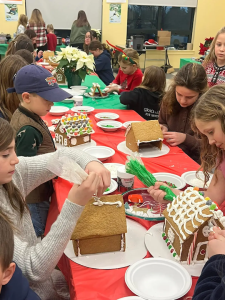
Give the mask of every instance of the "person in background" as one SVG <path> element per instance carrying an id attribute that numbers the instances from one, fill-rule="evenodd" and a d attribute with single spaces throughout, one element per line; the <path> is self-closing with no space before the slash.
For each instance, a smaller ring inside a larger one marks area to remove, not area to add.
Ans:
<path id="1" fill-rule="evenodd" d="M 58 102 L 73 96 L 58 87 L 56 80 L 48 71 L 41 67 L 33 64 L 21 68 L 17 73 L 14 82 L 14 88 L 8 89 L 8 93 L 15 92 L 20 100 L 20 105 L 11 118 L 11 123 L 16 135 L 15 144 L 16 142 L 16 152 L 18 156 L 23 156 L 30 157 L 46 153 L 54 152 L 56 149 L 52 138 L 47 126 L 44 123 L 41 117 L 45 116 L 54 104 L 54 102 Z M 44 233 L 50 202 L 49 200 L 53 191 L 52 180 L 39 186 L 27 196 L 26 201 L 30 210 L 34 228 L 37 236 L 41 237 Z"/>
<path id="2" fill-rule="evenodd" d="M 194 135 L 190 121 L 191 111 L 197 101 L 203 93 L 207 91 L 207 78 L 205 70 L 201 65 L 194 63 L 189 63 L 182 67 L 173 78 L 168 90 L 163 98 L 159 114 L 159 123 L 160 123 L 164 138 L 171 146 L 178 146 L 189 156 L 198 163 L 200 163 L 200 144 L 198 139 Z"/>
<path id="3" fill-rule="evenodd" d="M 20 101 L 16 93 L 8 94 L 7 90 L 6 89 L 13 86 L 14 85 L 13 78 L 14 80 L 14 75 L 23 67 L 27 65 L 27 63 L 21 56 L 17 55 L 9 55 L 4 58 L 0 63 L 0 117 L 1 117 L 9 121 L 11 120 L 12 115 L 18 107 L 20 102 Z"/>
<path id="4" fill-rule="evenodd" d="M 225 83 L 225 27 L 223 27 L 216 35 L 210 47 L 210 51 L 208 55 L 206 57 L 202 65 L 205 69 L 207 76 L 208 83 L 209 87 L 223 83 Z"/>
<path id="5" fill-rule="evenodd" d="M 34 49 L 36 50 L 36 46 L 37 48 L 36 44 L 37 36 L 34 30 L 30 29 L 28 29 L 23 33 L 25 34 L 30 38 L 33 44 Z"/>
<path id="6" fill-rule="evenodd" d="M 85 206 L 97 190 L 97 197 L 101 197 L 106 188 L 110 186 L 110 172 L 95 158 L 80 150 L 64 147 L 55 153 L 50 153 L 32 157 L 23 157 L 17 158 L 15 151 L 14 130 L 7 121 L 0 119 L 0 210 L 3 213 L 12 221 L 12 225 L 17 229 L 14 232 L 14 253 L 13 260 L 21 270 L 23 274 L 29 281 L 31 289 L 43 300 L 55 300 L 70 299 L 68 286 L 64 276 L 60 271 L 55 269 L 56 265 L 63 254 L 78 220 Z M 56 175 L 47 169 L 51 159 L 57 161 L 58 156 L 60 158 L 67 157 L 76 162 L 87 172 L 88 176 L 86 180 L 78 187 L 75 183 L 65 199 L 62 209 L 56 220 L 51 227 L 49 232 L 41 241 L 37 238 L 33 228 L 30 213 L 24 200 L 27 195 L 38 186 L 45 182 L 53 179 Z"/>
<path id="7" fill-rule="evenodd" d="M 159 113 L 160 103 L 165 92 L 166 83 L 166 79 L 165 72 L 160 68 L 156 66 L 150 66 L 145 69 L 142 84 L 133 90 L 125 93 L 121 93 L 120 98 L 120 102 L 125 105 L 128 105 L 130 110 L 131 109 L 135 111 L 146 120 L 158 120 Z"/>
<path id="8" fill-rule="evenodd" d="M 34 62 L 34 58 L 32 53 L 29 51 L 25 49 L 22 49 L 17 51 L 16 50 L 15 55 L 18 55 L 22 57 L 28 64 L 32 64 Z"/>
<path id="9" fill-rule="evenodd" d="M 126 55 L 124 58 L 124 54 L 120 53 L 118 59 L 120 67 L 117 76 L 109 86 L 107 86 L 107 92 L 110 93 L 114 91 L 118 92 L 119 94 L 123 92 L 131 91 L 132 90 L 136 87 L 140 85 L 142 81 L 143 75 L 139 67 L 139 56 L 137 51 L 133 49 L 129 48 L 123 50 Z M 129 60 L 130 57 L 132 61 Z"/>
<path id="10" fill-rule="evenodd" d="M 21 49 L 25 49 L 30 51 L 31 52 L 35 51 L 34 50 L 33 45 L 31 41 L 28 37 L 27 35 L 23 34 L 19 34 L 9 43 L 5 56 L 11 55 L 16 53 L 15 52 Z"/>
<path id="11" fill-rule="evenodd" d="M 36 43 L 38 51 L 43 51 L 47 50 L 47 39 L 46 32 L 45 23 L 42 17 L 42 15 L 39 9 L 34 9 L 32 12 L 31 17 L 29 20 L 27 27 L 27 29 L 31 29 L 34 30 L 37 36 L 36 39 Z"/>
<path id="12" fill-rule="evenodd" d="M 95 71 L 101 80 L 107 85 L 111 83 L 114 79 L 111 63 L 111 53 L 110 49 L 105 46 L 107 45 L 102 44 L 98 41 L 92 41 L 89 46 L 89 51 L 94 55 L 95 65 Z"/>
<path id="13" fill-rule="evenodd" d="M 17 35 L 25 32 L 27 26 L 28 20 L 27 16 L 23 14 L 21 14 L 18 21 L 17 30 L 16 35 L 17 33 Z"/>
<path id="14" fill-rule="evenodd" d="M 81 9 L 78 13 L 78 15 L 77 20 L 74 21 L 72 25 L 70 37 L 70 44 L 72 47 L 76 47 L 80 49 L 81 51 L 83 48 L 83 46 L 85 38 L 85 34 L 92 29 L 87 19 L 86 13 L 82 10 Z"/>
<path id="15" fill-rule="evenodd" d="M 47 27 L 47 33 L 48 31 L 47 38 L 48 50 L 54 51 L 55 52 L 57 44 L 57 38 L 55 34 L 54 33 L 54 28 L 52 24 L 48 24 Z"/>
<path id="16" fill-rule="evenodd" d="M 21 271 L 17 265 L 12 261 L 13 257 L 14 247 L 14 236 L 12 227 L 10 224 L 10 220 L 4 215 L 0 212 L 0 300 L 40 300 L 40 298 L 30 289 L 28 281 L 23 275 Z"/>
<path id="17" fill-rule="evenodd" d="M 225 300 L 225 284 L 224 280 L 225 276 L 225 230 L 221 230 L 221 229 L 217 227 L 213 227 L 213 232 L 210 232 L 208 239 L 209 239 L 208 246 L 208 251 L 209 259 L 206 263 L 203 268 L 200 276 L 197 282 L 192 300 Z"/>
<path id="18" fill-rule="evenodd" d="M 86 32 L 85 37 L 85 41 L 83 46 L 83 50 L 88 54 L 90 54 L 89 47 L 90 43 L 91 43 L 93 38 L 92 35 L 91 31 L 87 31 L 89 32 Z"/>
<path id="19" fill-rule="evenodd" d="M 99 38 L 96 31 L 95 30 L 91 30 L 90 32 L 92 37 L 92 41 L 99 41 Z"/>

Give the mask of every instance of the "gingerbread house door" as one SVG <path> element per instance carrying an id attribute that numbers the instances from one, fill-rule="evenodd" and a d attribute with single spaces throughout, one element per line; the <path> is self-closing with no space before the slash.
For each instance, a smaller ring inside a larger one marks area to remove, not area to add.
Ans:
<path id="1" fill-rule="evenodd" d="M 205 259 L 206 256 L 207 258 L 207 247 L 208 241 L 203 241 L 205 242 L 199 242 L 197 245 L 194 256 L 193 261 L 193 262 L 200 261 Z"/>

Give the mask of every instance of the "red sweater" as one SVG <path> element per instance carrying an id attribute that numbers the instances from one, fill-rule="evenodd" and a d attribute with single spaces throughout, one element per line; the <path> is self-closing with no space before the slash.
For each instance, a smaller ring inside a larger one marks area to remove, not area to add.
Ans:
<path id="1" fill-rule="evenodd" d="M 143 74 L 139 68 L 132 74 L 130 75 L 124 74 L 119 68 L 119 71 L 116 77 L 113 81 L 113 83 L 115 83 L 119 85 L 121 85 L 122 88 L 119 91 L 119 95 L 121 92 L 128 91 L 133 90 L 133 89 L 141 84 L 142 80 Z"/>
<path id="2" fill-rule="evenodd" d="M 48 33 L 50 34 L 47 34 L 47 38 L 48 50 L 54 51 L 56 50 L 57 42 L 57 38 L 55 34 L 52 33 Z"/>
<path id="3" fill-rule="evenodd" d="M 220 72 L 219 73 L 218 78 L 216 83 L 213 83 L 212 80 L 213 76 L 215 73 L 216 72 L 214 63 L 210 62 L 204 67 L 207 75 L 208 86 L 211 87 L 215 85 L 217 85 L 225 83 L 225 70 L 224 70 Z"/>

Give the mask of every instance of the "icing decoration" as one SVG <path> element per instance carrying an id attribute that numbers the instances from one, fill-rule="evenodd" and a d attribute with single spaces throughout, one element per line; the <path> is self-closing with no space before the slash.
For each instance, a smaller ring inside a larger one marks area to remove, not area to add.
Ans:
<path id="1" fill-rule="evenodd" d="M 210 226 L 204 226 L 202 230 L 202 232 L 204 236 L 204 237 L 208 237 L 210 232 Z"/>
<path id="2" fill-rule="evenodd" d="M 170 240 L 172 244 L 174 241 L 175 235 L 171 228 L 169 228 L 168 233 L 169 240 Z"/>
<path id="3" fill-rule="evenodd" d="M 121 238 L 121 250 L 119 250 L 124 252 L 126 250 L 124 248 L 125 244 L 124 240 L 124 236 L 122 233 Z"/>
<path id="4" fill-rule="evenodd" d="M 76 145 L 77 143 L 77 139 L 75 138 L 71 138 L 71 143 L 72 145 Z"/>
<path id="5" fill-rule="evenodd" d="M 134 175 L 137 176 L 138 179 L 148 187 L 153 186 L 156 182 L 157 181 L 156 179 L 145 167 L 139 156 L 129 156 L 125 166 L 126 170 L 126 172 Z M 164 199 L 169 201 L 173 201 L 173 200 L 176 196 L 169 187 L 161 185 L 159 188 L 160 189 L 166 192 Z"/>
<path id="6" fill-rule="evenodd" d="M 84 142 L 88 142 L 89 140 L 89 136 L 85 136 L 83 139 Z"/>
<path id="7" fill-rule="evenodd" d="M 209 207 L 207 206 L 205 200 L 197 191 L 192 188 L 188 188 L 182 193 L 171 203 L 167 207 L 168 215 L 173 219 L 174 223 L 178 226 L 180 234 L 185 241 L 186 239 L 186 234 L 189 235 L 193 233 L 187 227 L 187 223 L 191 221 L 193 228 L 198 228 L 198 225 L 194 225 L 194 219 L 201 224 L 205 223 L 204 219 L 201 219 L 200 216 L 204 218 L 210 217 L 214 213 L 204 214 L 203 210 Z M 197 200 L 198 198 L 198 202 L 194 202 Z"/>
<path id="8" fill-rule="evenodd" d="M 172 246 L 170 242 L 165 233 L 164 231 L 162 234 L 163 239 L 167 244 L 167 246 L 174 258 L 175 257 L 177 256 L 178 259 L 179 257 L 175 251 L 174 247 Z"/>
<path id="9" fill-rule="evenodd" d="M 121 201 L 109 202 L 104 202 L 99 199 L 101 198 L 95 197 L 94 196 L 95 202 L 93 202 L 93 205 L 99 206 L 108 205 L 117 205 L 117 207 L 122 207 L 122 205 Z"/>
<path id="10" fill-rule="evenodd" d="M 190 265 L 193 257 L 193 254 L 195 247 L 197 236 L 198 232 L 197 230 L 194 234 L 193 240 L 190 246 L 187 260 L 187 264 Z"/>

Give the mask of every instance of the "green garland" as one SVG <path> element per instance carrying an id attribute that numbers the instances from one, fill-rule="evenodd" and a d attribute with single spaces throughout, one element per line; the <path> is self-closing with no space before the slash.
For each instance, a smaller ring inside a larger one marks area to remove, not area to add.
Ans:
<path id="1" fill-rule="evenodd" d="M 139 160 L 135 158 L 136 159 L 134 159 L 130 157 L 128 162 L 126 164 L 126 172 L 134 175 L 137 176 L 138 179 L 148 187 L 153 186 L 154 186 L 157 180 L 156 179 L 146 168 L 143 164 L 141 164 Z M 176 197 L 176 196 L 169 187 L 162 185 L 158 188 L 166 192 L 164 199 L 168 201 L 173 201 L 173 198 Z"/>

